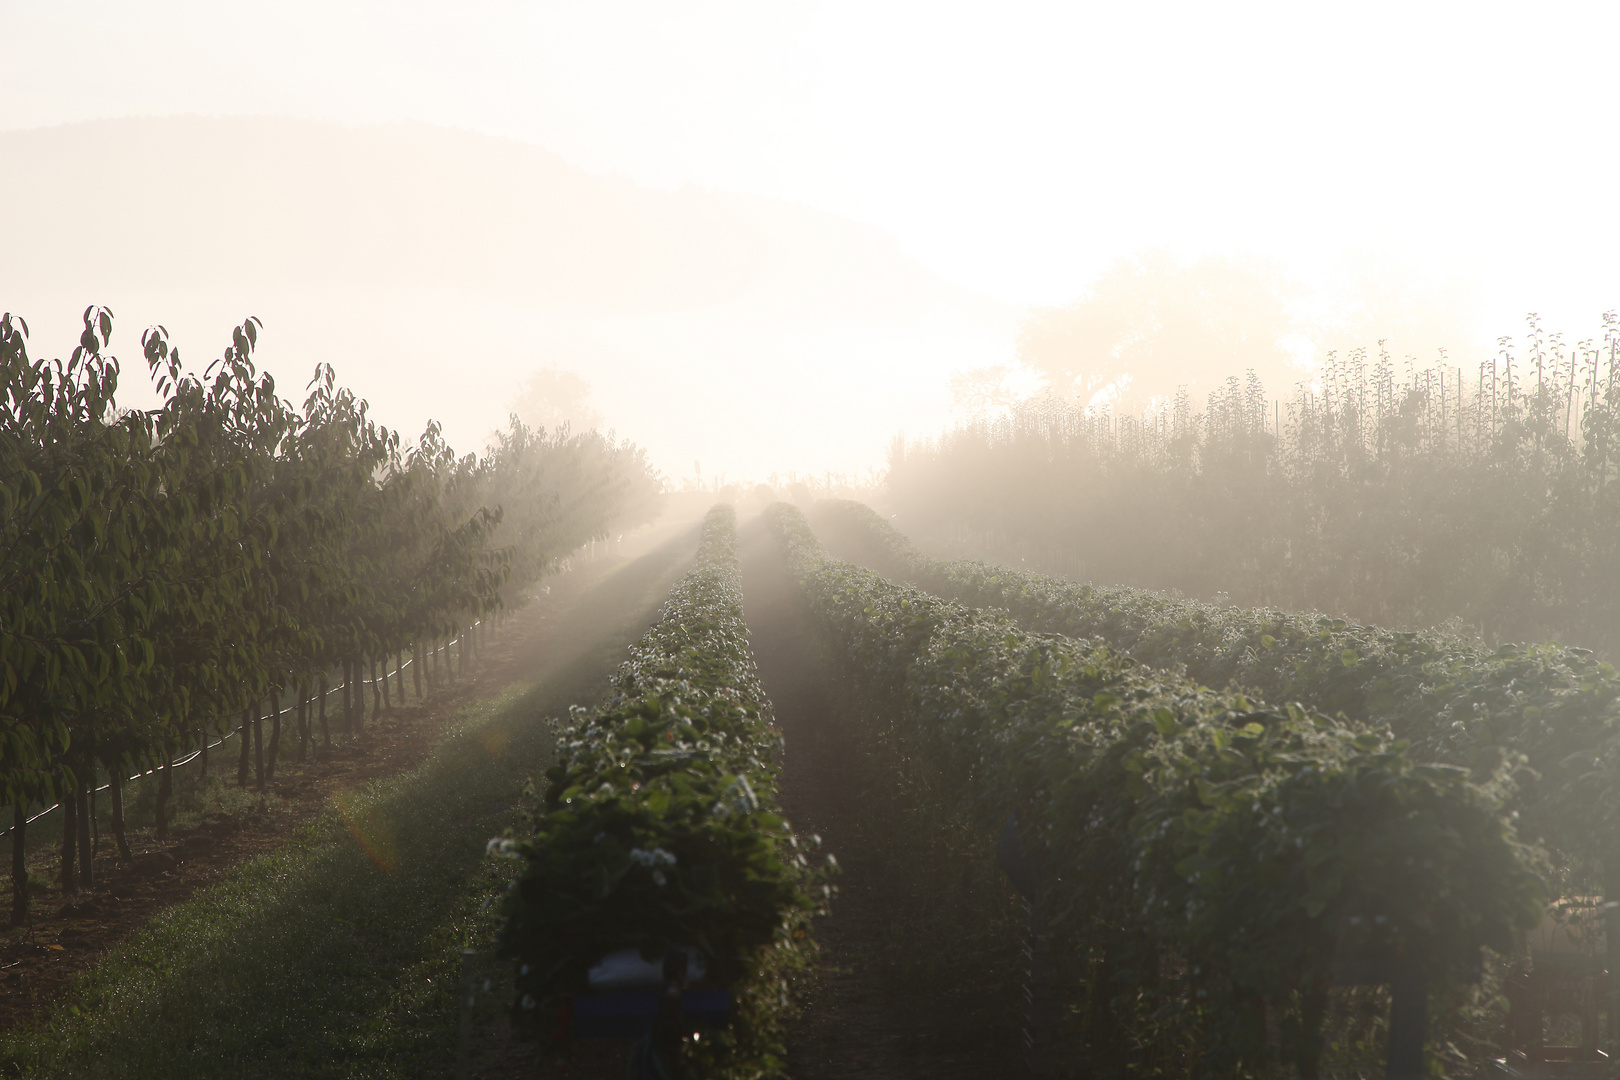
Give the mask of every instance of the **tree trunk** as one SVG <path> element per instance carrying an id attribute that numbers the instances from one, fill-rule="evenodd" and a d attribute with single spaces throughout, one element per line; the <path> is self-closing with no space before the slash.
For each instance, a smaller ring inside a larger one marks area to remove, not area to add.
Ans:
<path id="1" fill-rule="evenodd" d="M 416 701 L 420 702 L 423 697 L 422 668 L 422 651 L 419 643 L 413 643 L 412 652 L 412 674 Z"/>
<path id="2" fill-rule="evenodd" d="M 120 769 L 110 770 L 110 784 L 112 819 L 112 830 L 118 859 L 127 862 L 133 858 L 127 841 L 123 792 L 123 780 Z"/>
<path id="3" fill-rule="evenodd" d="M 270 697 L 272 724 L 272 729 L 268 751 L 266 770 L 266 784 L 273 783 L 275 769 L 279 752 L 282 725 L 280 703 L 279 690 L 272 690 Z"/>
<path id="4" fill-rule="evenodd" d="M 381 670 L 381 693 L 383 708 L 391 712 L 393 708 L 390 697 L 389 676 L 389 653 L 385 652 L 382 657 Z"/>
<path id="5" fill-rule="evenodd" d="M 73 791 L 64 790 L 60 804 L 63 815 L 63 835 L 61 847 L 61 865 L 59 879 L 62 892 L 66 894 L 77 891 L 78 885 L 76 869 L 77 803 L 75 782 Z"/>
<path id="6" fill-rule="evenodd" d="M 1609 972 L 1620 974 L 1620 860 L 1612 857 L 1605 861 L 1603 877 L 1605 906 L 1608 910 L 1604 923 L 1606 960 Z M 1611 1060 L 1620 1054 L 1620 1022 L 1620 978 L 1611 973 L 1607 988 L 1606 1002 L 1610 1019 L 1604 1030 L 1608 1038 L 1608 1049 Z"/>
<path id="7" fill-rule="evenodd" d="M 1319 985 L 1302 993 L 1298 1037 L 1294 1048 L 1298 1080 L 1318 1080 L 1320 1073 L 1320 1062 L 1324 1047 L 1324 1039 L 1322 1029 L 1327 1007 L 1327 986 Z"/>
<path id="8" fill-rule="evenodd" d="M 368 657 L 367 666 L 370 675 L 373 704 L 372 719 L 375 720 L 379 718 L 383 704 L 382 691 L 378 682 L 375 657 Z"/>
<path id="9" fill-rule="evenodd" d="M 346 660 L 344 664 L 343 703 L 343 722 L 345 733 L 352 737 L 354 733 L 352 698 L 353 698 L 354 662 Z"/>
<path id="10" fill-rule="evenodd" d="M 296 760 L 300 765 L 306 761 L 311 732 L 309 704 L 310 700 L 309 683 L 307 679 L 300 679 L 298 685 L 299 701 L 297 717 L 298 738 L 299 740 Z"/>
<path id="11" fill-rule="evenodd" d="M 173 792 L 171 768 L 166 760 L 161 767 L 159 784 L 155 802 L 155 833 L 158 840 L 166 840 L 168 833 L 168 804 Z"/>
<path id="12" fill-rule="evenodd" d="M 265 791 L 265 766 L 262 725 L 262 719 L 258 714 L 259 710 L 256 704 L 254 711 L 253 730 L 254 754 L 254 771 L 255 789 L 261 792 Z"/>
<path id="13" fill-rule="evenodd" d="M 444 648 L 445 669 L 447 685 L 453 688 L 456 684 L 456 670 L 455 657 L 453 649 L 455 639 L 446 640 Z"/>
<path id="14" fill-rule="evenodd" d="M 205 778 L 208 774 L 209 756 L 209 732 L 206 725 L 199 724 L 200 744 L 200 775 Z"/>
<path id="15" fill-rule="evenodd" d="M 11 877 L 13 891 L 11 921 L 13 928 L 29 922 L 29 881 L 26 860 L 26 833 L 28 802 L 20 799 L 14 806 L 14 824 L 12 832 L 12 866 Z"/>
<path id="16" fill-rule="evenodd" d="M 241 741 L 238 763 L 237 779 L 239 787 L 245 787 L 247 783 L 250 761 L 250 751 L 251 733 L 250 718 L 257 707 L 251 707 L 244 710 L 239 734 Z"/>
<path id="17" fill-rule="evenodd" d="M 89 808 L 89 789 L 93 788 L 94 767 L 87 765 L 88 775 L 86 779 L 80 781 L 77 793 L 78 839 L 81 887 L 87 889 L 93 888 L 94 884 L 93 850 L 91 828 L 92 823 Z"/>
<path id="18" fill-rule="evenodd" d="M 348 715 L 351 736 L 364 731 L 365 696 L 364 678 L 360 659 L 357 658 L 351 662 L 350 671 L 351 698 Z"/>
<path id="19" fill-rule="evenodd" d="M 437 689 L 439 673 L 439 656 L 436 641 L 430 640 L 428 647 L 426 676 L 428 681 L 428 685 L 430 692 Z"/>
<path id="20" fill-rule="evenodd" d="M 325 749 L 330 751 L 332 743 L 326 708 L 326 701 L 328 694 L 328 674 L 323 671 L 320 676 L 319 684 L 318 705 L 319 722 L 322 729 L 323 739 Z"/>
<path id="21" fill-rule="evenodd" d="M 1425 1047 L 1427 1031 L 1427 992 L 1418 978 L 1418 971 L 1407 962 L 1396 969 L 1391 987 L 1390 1024 L 1387 1039 L 1387 1076 L 1401 1080 L 1428 1075 Z"/>
<path id="22" fill-rule="evenodd" d="M 1093 1066 L 1099 1075 L 1112 1076 L 1121 1074 L 1121 1034 L 1115 1021 L 1113 1004 L 1114 992 L 1114 968 L 1111 950 L 1105 947 L 1091 966 L 1091 976 L 1087 1002 L 1088 1014 L 1087 1033 Z"/>

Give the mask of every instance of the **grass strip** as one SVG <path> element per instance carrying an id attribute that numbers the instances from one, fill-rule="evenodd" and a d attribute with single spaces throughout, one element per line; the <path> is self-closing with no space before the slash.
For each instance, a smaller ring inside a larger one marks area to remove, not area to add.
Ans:
<path id="1" fill-rule="evenodd" d="M 164 913 L 85 976 L 42 1026 L 0 1040 L 0 1067 L 7 1075 L 37 1077 L 403 1077 L 448 1075 L 455 1058 L 459 949 L 489 944 L 495 918 L 486 901 L 503 888 L 510 871 L 485 857 L 486 838 L 512 823 L 524 780 L 549 764 L 555 734 L 544 718 L 597 695 L 606 674 L 647 623 L 694 538 L 687 534 L 619 571 L 574 602 L 556 639 L 574 653 L 533 688 L 513 690 L 467 707 L 427 760 L 415 770 L 354 792 L 280 850 L 239 867 L 228 879 Z"/>

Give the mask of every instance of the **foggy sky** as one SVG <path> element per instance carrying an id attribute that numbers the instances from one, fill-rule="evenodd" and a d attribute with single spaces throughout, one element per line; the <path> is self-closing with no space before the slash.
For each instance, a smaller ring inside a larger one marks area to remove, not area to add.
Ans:
<path id="1" fill-rule="evenodd" d="M 679 479 L 701 462 L 705 475 L 742 479 L 791 470 L 857 470 L 877 462 L 895 429 L 930 430 L 946 414 L 946 391 L 938 371 L 1005 348 L 1017 312 L 940 278 L 901 254 L 892 238 L 868 226 L 764 198 L 691 189 L 666 193 L 584 173 L 544 150 L 518 142 L 418 124 L 359 125 L 281 119 L 192 117 L 89 122 L 6 135 L 7 149 L 27 167 L 0 170 L 0 304 L 28 318 L 36 356 L 70 352 L 84 305 L 105 303 L 115 314 L 114 352 L 125 360 L 125 387 L 147 386 L 138 343 L 145 325 L 163 323 L 192 365 L 203 366 L 229 342 L 230 328 L 250 314 L 265 321 L 259 360 L 276 376 L 283 394 L 297 401 L 315 363 L 330 362 L 383 422 L 411 437 L 436 418 L 459 451 L 479 450 L 537 368 L 572 370 L 591 384 L 591 406 L 619 433 L 647 447 L 660 468 Z"/>
<path id="2" fill-rule="evenodd" d="M 304 359 L 350 357 L 339 371 L 404 428 L 435 398 L 465 445 L 485 422 L 477 404 L 374 379 L 389 354 L 404 373 L 432 369 L 444 351 L 516 377 L 545 362 L 594 365 L 620 409 L 597 407 L 671 467 L 712 445 L 717 470 L 874 465 L 893 430 L 942 423 L 950 371 L 1010 360 L 1018 310 L 1071 302 L 1120 257 L 1162 246 L 1189 260 L 1210 254 L 1268 257 L 1326 296 L 1345 262 L 1407 265 L 1408 280 L 1477 313 L 1476 339 L 1516 332 L 1526 310 L 1573 335 L 1590 334 L 1602 309 L 1620 304 L 1606 138 L 1617 104 L 1608 69 L 1616 10 L 1593 5 L 1385 4 L 780 4 L 776 3 L 146 4 L 12 2 L 0 7 L 0 131 L 112 116 L 279 115 L 355 123 L 412 120 L 511 138 L 551 151 L 606 186 L 629 183 L 689 200 L 670 220 L 700 221 L 692 183 L 713 203 L 736 191 L 775 200 L 763 218 L 783 221 L 792 202 L 875 227 L 848 248 L 824 248 L 803 282 L 734 291 L 714 303 L 697 295 L 745 269 L 760 224 L 714 226 L 715 246 L 682 247 L 697 269 L 662 279 L 685 299 L 611 311 L 557 295 L 582 286 L 541 275 L 525 300 L 486 287 L 493 271 L 471 267 L 450 286 L 428 276 L 391 287 L 367 269 L 338 286 L 286 276 L 249 299 L 218 274 L 182 287 L 157 275 L 118 284 L 133 322 L 160 318 L 208 341 L 251 310 L 298 341 Z M 938 300 L 936 314 L 830 286 L 873 264 L 870 244 Z M 42 324 L 97 297 L 19 286 L 15 242 L 1 233 L 4 301 Z M 825 214 L 797 217 L 796 241 L 768 240 L 778 266 L 799 265 L 796 245 L 824 232 L 855 236 Z M 152 183 L 164 150 L 155 146 L 144 164 L 118 157 L 83 165 Z M 454 345 L 422 346 L 425 313 L 456 316 Z M 788 428 L 761 408 L 787 399 L 796 403 Z M 255 191 L 251 161 L 230 182 Z M 19 209 L 0 204 L 0 223 L 14 230 Z M 826 304 L 781 301 L 801 288 Z M 364 324 L 351 315 L 368 307 L 387 316 Z"/>

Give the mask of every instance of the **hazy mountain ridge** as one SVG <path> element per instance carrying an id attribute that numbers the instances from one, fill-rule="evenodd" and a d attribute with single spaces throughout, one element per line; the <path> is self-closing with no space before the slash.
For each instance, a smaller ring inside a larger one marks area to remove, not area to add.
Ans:
<path id="1" fill-rule="evenodd" d="M 357 126 L 294 119 L 177 117 L 104 120 L 4 134 L 13 167 L 0 174 L 0 195 L 8 253 L 25 261 L 32 281 L 80 290 L 124 278 L 164 277 L 175 287 L 217 286 L 224 275 L 248 290 L 276 285 L 440 285 L 511 295 L 541 306 L 643 312 L 707 306 L 772 294 L 772 308 L 850 306 L 864 313 L 971 303 L 979 298 L 936 277 L 903 256 L 893 238 L 869 226 L 764 198 L 701 190 L 657 191 L 580 170 L 549 151 L 517 141 L 415 123 Z"/>
<path id="2" fill-rule="evenodd" d="M 189 117 L 97 121 L 0 134 L 9 167 L 0 174 L 0 309 L 21 312 L 33 324 L 36 355 L 58 355 L 71 349 L 85 304 L 108 303 L 119 317 L 113 349 L 133 361 L 141 328 L 163 321 L 194 362 L 218 353 L 234 324 L 251 313 L 266 322 L 260 361 L 294 394 L 318 362 L 332 363 L 386 423 L 412 433 L 433 417 L 463 450 L 481 446 L 533 371 L 549 365 L 580 372 L 607 424 L 648 447 L 663 468 L 759 476 L 778 469 L 858 469 L 877 464 L 895 430 L 933 431 L 947 419 L 949 370 L 1009 359 L 1019 309 L 945 281 L 905 255 L 893 235 L 847 218 L 762 197 L 690 188 L 665 192 L 586 172 L 536 145 L 422 124 L 347 125 L 294 119 Z"/>

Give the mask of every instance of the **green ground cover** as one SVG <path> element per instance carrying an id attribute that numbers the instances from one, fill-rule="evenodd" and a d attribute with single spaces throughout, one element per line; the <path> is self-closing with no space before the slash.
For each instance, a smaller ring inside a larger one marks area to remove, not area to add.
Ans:
<path id="1" fill-rule="evenodd" d="M 496 918 L 487 900 L 503 887 L 507 867 L 485 857 L 485 840 L 512 823 L 523 781 L 549 765 L 554 735 L 545 718 L 597 695 L 625 649 L 649 624 L 669 584 L 690 555 L 696 537 L 687 534 L 609 576 L 567 607 L 539 682 L 469 705 L 419 768 L 354 793 L 277 852 L 241 866 L 227 880 L 162 914 L 85 976 L 43 1025 L 0 1038 L 0 1070 L 9 1075 L 36 1077 L 400 1077 L 450 1074 L 456 1050 L 456 989 L 462 947 L 488 947 Z"/>

